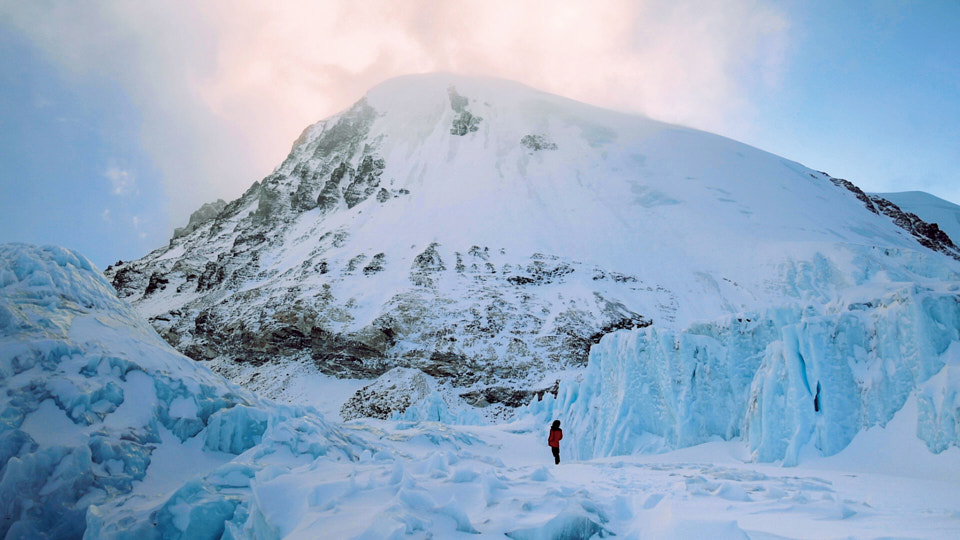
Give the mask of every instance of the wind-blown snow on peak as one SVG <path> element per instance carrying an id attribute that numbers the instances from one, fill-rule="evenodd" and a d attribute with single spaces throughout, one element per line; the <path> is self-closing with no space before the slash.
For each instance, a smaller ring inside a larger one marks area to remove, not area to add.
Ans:
<path id="1" fill-rule="evenodd" d="M 558 370 L 585 365 L 590 347 L 614 330 L 644 328 L 682 332 L 693 324 L 784 305 L 847 305 L 876 299 L 876 288 L 899 287 L 899 283 L 957 279 L 959 250 L 935 228 L 906 216 L 893 204 L 871 199 L 850 183 L 723 137 L 574 102 L 506 81 L 435 74 L 403 77 L 380 84 L 350 109 L 306 128 L 281 166 L 210 220 L 142 259 L 107 269 L 114 287 L 147 317 L 167 341 L 193 358 L 209 360 L 237 380 L 253 380 L 247 366 L 283 359 L 310 363 L 322 372 L 348 378 L 373 378 L 395 367 L 417 367 L 463 396 L 517 396 L 511 391 L 522 387 L 530 398 L 553 386 Z M 279 396 L 285 383 L 280 380 L 264 388 Z"/>
<path id="2" fill-rule="evenodd" d="M 611 178 L 603 178 L 593 170 L 596 155 L 620 137 L 633 137 L 662 129 L 664 125 L 590 107 L 504 81 L 435 75 L 399 78 L 380 85 L 343 116 L 314 125 L 278 172 L 292 176 L 327 156 L 331 134 L 369 126 L 362 143 L 370 147 L 351 169 L 361 176 L 365 159 L 371 156 L 380 185 L 405 195 L 388 201 L 368 216 L 358 216 L 364 211 L 348 196 L 355 191 L 347 187 L 345 205 L 352 215 L 332 218 L 350 227 L 352 242 L 368 246 L 371 252 L 384 252 L 388 259 L 410 258 L 409 246 L 415 244 L 421 249 L 432 242 L 466 251 L 474 244 L 530 254 L 537 251 L 593 260 L 602 254 L 606 265 L 621 259 L 615 249 L 599 250 L 593 234 L 623 227 L 598 198 L 611 183 Z M 590 224 L 577 215 L 603 220 Z"/>

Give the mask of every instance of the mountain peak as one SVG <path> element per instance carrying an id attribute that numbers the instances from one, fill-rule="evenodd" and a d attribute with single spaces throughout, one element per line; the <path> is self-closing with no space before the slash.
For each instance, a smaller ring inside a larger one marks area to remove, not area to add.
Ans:
<path id="1" fill-rule="evenodd" d="M 306 129 L 284 162 L 272 173 L 191 232 L 142 259 L 110 270 L 114 286 L 146 315 L 171 344 L 195 359 L 211 359 L 228 373 L 236 360 L 254 364 L 283 359 L 311 362 L 319 371 L 344 377 L 375 377 L 395 367 L 416 367 L 467 395 L 510 396 L 510 387 L 538 391 L 553 385 L 550 373 L 585 364 L 591 345 L 614 330 L 649 327 L 678 332 L 699 323 L 781 304 L 872 301 L 870 287 L 892 279 L 918 282 L 958 272 L 957 264 L 917 242 L 925 228 L 914 220 L 901 220 L 894 205 L 876 203 L 852 185 L 783 158 L 719 136 L 582 104 L 504 80 L 432 74 L 396 78 L 376 86 L 351 108 Z"/>

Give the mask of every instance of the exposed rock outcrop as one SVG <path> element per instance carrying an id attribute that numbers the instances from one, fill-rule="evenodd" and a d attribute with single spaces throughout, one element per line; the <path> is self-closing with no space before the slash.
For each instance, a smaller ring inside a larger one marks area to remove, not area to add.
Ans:
<path id="1" fill-rule="evenodd" d="M 533 151 L 546 150 L 557 150 L 558 146 L 543 135 L 537 134 L 529 134 L 521 138 L 521 144 L 525 147 Z"/>
<path id="2" fill-rule="evenodd" d="M 458 94 L 456 88 L 452 86 L 448 88 L 451 107 L 457 114 L 450 129 L 451 134 L 459 136 L 463 136 L 469 133 L 477 131 L 482 118 L 474 115 L 466 109 L 470 101 L 467 98 Z"/>
<path id="3" fill-rule="evenodd" d="M 173 235 L 173 239 L 179 238 L 192 232 L 205 223 L 213 219 L 223 211 L 227 204 L 224 200 L 220 199 L 213 202 L 204 204 L 190 216 L 188 224 L 182 228 L 176 228 Z"/>
<path id="4" fill-rule="evenodd" d="M 418 370 L 409 368 L 394 368 L 370 384 L 360 389 L 344 403 L 341 409 L 341 416 L 345 420 L 363 417 L 386 419 L 395 413 L 402 413 L 413 404 L 422 400 L 433 391 L 435 384 L 431 377 Z"/>
<path id="5" fill-rule="evenodd" d="M 947 234 L 942 231 L 937 224 L 926 222 L 915 214 L 903 211 L 894 203 L 881 197 L 868 195 L 848 180 L 830 177 L 831 182 L 852 192 L 864 205 L 870 212 L 887 216 L 897 225 L 912 235 L 922 245 L 928 248 L 945 254 L 960 261 L 960 249 L 954 243 Z"/>

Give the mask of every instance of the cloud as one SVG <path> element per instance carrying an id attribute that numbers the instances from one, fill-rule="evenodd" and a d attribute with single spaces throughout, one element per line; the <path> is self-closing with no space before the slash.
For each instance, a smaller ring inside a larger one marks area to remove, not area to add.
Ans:
<path id="1" fill-rule="evenodd" d="M 346 108 L 374 84 L 397 75 L 438 70 L 503 77 L 583 101 L 733 135 L 741 134 L 752 118 L 751 95 L 778 85 L 789 36 L 789 22 L 772 6 L 745 0 L 688 3 L 669 0 L 544 1 L 495 0 L 448 2 L 434 0 L 384 1 L 331 0 L 318 2 L 302 0 L 268 4 L 254 0 L 99 2 L 38 1 L 0 4 L 0 13 L 74 76 L 120 82 L 142 114 L 141 143 L 158 166 L 171 199 L 171 224 L 181 224 L 202 202 L 236 196 L 279 164 L 304 126 Z"/>
<path id="2" fill-rule="evenodd" d="M 101 213 L 100 215 L 103 220 L 107 223 L 112 223 L 112 218 L 110 209 L 104 209 Z"/>
<path id="3" fill-rule="evenodd" d="M 134 191 L 135 186 L 135 175 L 131 172 L 116 165 L 115 163 L 111 162 L 103 174 L 110 182 L 112 186 L 112 194 L 120 196 L 126 195 Z"/>

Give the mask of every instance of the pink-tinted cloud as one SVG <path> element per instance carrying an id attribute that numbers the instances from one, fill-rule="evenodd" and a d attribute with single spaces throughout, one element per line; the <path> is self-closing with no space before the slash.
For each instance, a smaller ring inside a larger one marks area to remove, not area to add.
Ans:
<path id="1" fill-rule="evenodd" d="M 788 23 L 776 9 L 750 0 L 680 3 L 668 0 L 550 1 L 359 1 L 353 0 L 261 2 L 253 0 L 226 1 L 62 2 L 39 1 L 0 6 L 0 12 L 66 69 L 79 77 L 107 77 L 123 84 L 143 113 L 142 144 L 160 168 L 172 197 L 171 226 L 181 223 L 200 203 L 220 197 L 234 197 L 281 162 L 294 138 L 306 125 L 349 106 L 374 84 L 397 75 L 438 70 L 503 77 L 583 101 L 736 136 L 746 132 L 752 113 L 749 96 L 777 84 L 787 42 Z"/>

